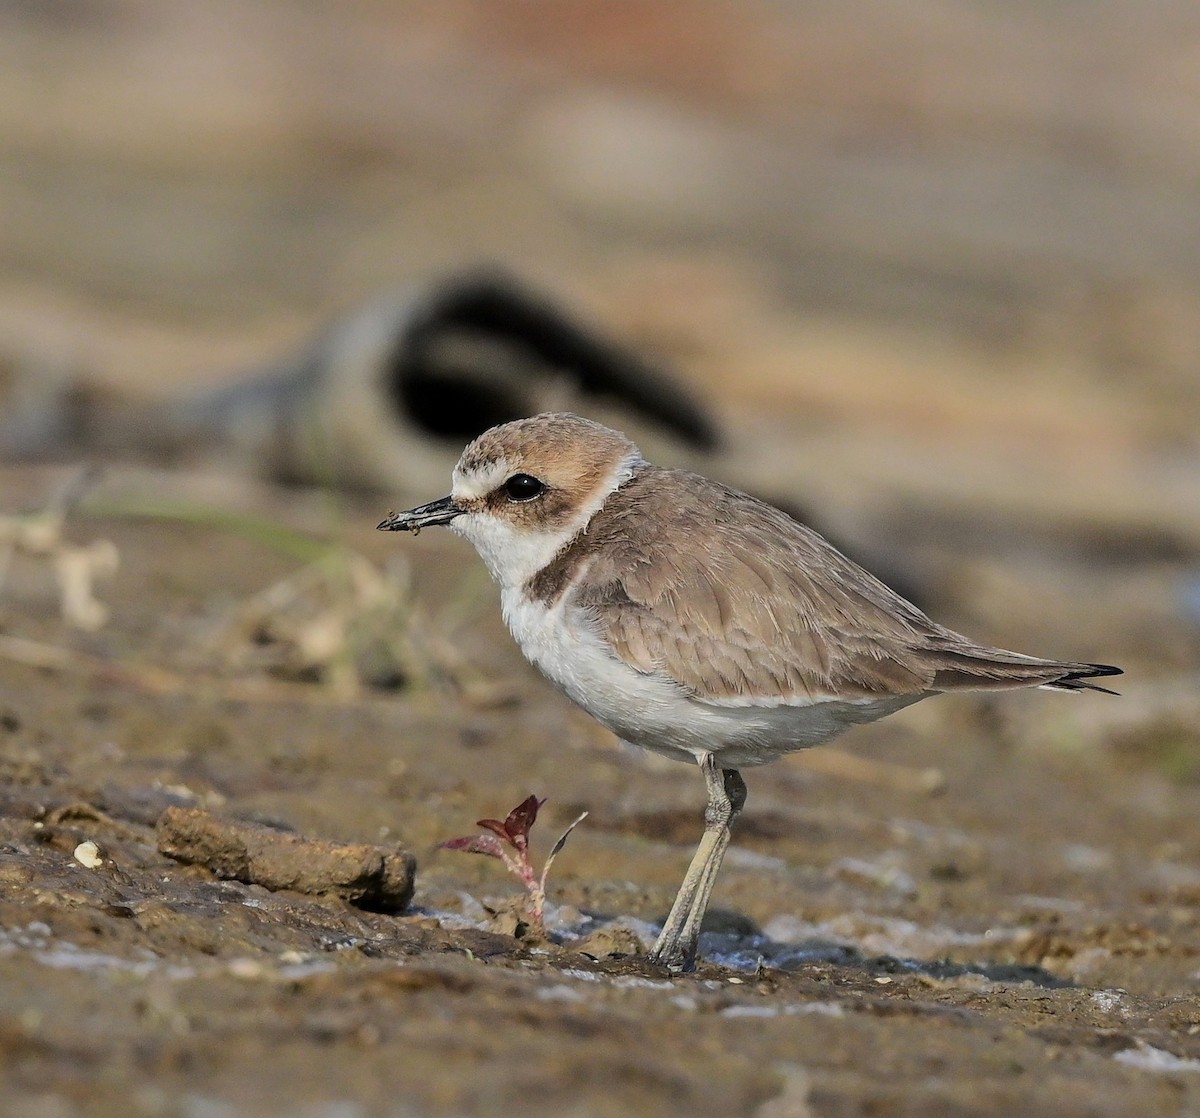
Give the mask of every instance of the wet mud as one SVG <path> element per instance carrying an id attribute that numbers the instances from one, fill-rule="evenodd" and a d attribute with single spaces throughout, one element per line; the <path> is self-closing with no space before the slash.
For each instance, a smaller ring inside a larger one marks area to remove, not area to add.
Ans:
<path id="1" fill-rule="evenodd" d="M 0 701 L 0 1110 L 8 1114 L 509 1115 L 1186 1114 L 1200 1102 L 1200 787 L 1175 755 L 1194 746 L 1162 729 L 1171 688 L 1130 679 L 1123 698 L 1040 695 L 934 701 L 857 734 L 813 764 L 802 756 L 746 773 L 751 795 L 717 891 L 697 973 L 671 976 L 640 958 L 671 900 L 701 826 L 702 781 L 686 766 L 628 754 L 539 681 L 511 648 L 465 544 L 423 535 L 410 557 L 417 599 L 466 602 L 456 620 L 428 619 L 424 648 L 459 641 L 478 688 L 431 659 L 425 683 L 348 695 L 324 683 L 251 672 L 221 642 L 247 639 L 232 622 L 240 604 L 295 566 L 255 540 L 189 524 L 80 517 L 74 531 L 111 538 L 138 575 L 100 586 L 114 619 L 95 636 L 69 631 L 56 616 L 56 585 L 33 568 L 13 585 L 24 641 L 6 644 Z M 518 883 L 496 861 L 438 847 L 531 794 L 548 797 L 531 837 L 536 861 L 581 810 L 588 810 L 549 875 L 546 937 L 532 934 Z M 346 887 L 345 850 L 361 860 L 404 848 L 418 861 L 411 905 Z M 382 564 L 392 541 L 371 538 L 372 510 L 351 503 L 349 545 Z M 38 663 L 32 647 L 66 650 L 59 662 Z"/>

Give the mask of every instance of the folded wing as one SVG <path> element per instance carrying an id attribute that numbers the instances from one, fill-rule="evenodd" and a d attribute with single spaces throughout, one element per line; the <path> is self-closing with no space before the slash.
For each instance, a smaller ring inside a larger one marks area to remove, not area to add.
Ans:
<path id="1" fill-rule="evenodd" d="M 579 543 L 580 554 L 561 556 L 563 564 L 587 563 L 588 578 L 572 591 L 575 603 L 585 608 L 618 657 L 641 672 L 665 675 L 697 698 L 711 702 L 747 704 L 878 698 L 965 689 L 1005 689 L 1034 686 L 1103 690 L 1087 680 L 1120 672 L 1111 666 L 1046 660 L 983 646 L 937 624 L 803 525 L 757 499 L 692 474 L 648 468 L 610 497 Z"/>

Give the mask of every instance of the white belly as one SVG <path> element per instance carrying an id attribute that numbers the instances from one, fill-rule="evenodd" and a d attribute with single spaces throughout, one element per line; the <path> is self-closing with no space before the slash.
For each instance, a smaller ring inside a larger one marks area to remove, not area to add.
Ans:
<path id="1" fill-rule="evenodd" d="M 565 609 L 562 600 L 551 609 L 529 601 L 519 588 L 502 590 L 502 616 L 525 656 L 573 701 L 628 743 L 689 761 L 711 752 L 725 768 L 767 763 L 780 755 L 825 742 L 853 725 L 870 722 L 921 699 L 922 694 L 883 700 L 826 701 L 780 704 L 725 704 L 698 700 L 665 676 L 641 673 L 620 661 L 593 631 L 580 611 Z"/>

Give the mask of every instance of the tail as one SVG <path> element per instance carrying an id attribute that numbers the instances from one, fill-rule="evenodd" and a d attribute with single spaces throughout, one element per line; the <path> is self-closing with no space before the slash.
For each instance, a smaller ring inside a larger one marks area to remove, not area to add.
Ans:
<path id="1" fill-rule="evenodd" d="M 1073 670 L 1056 681 L 1041 685 L 1051 689 L 1072 691 L 1087 690 L 1118 696 L 1118 692 L 1088 681 L 1095 677 L 1122 675 L 1123 669 L 1110 665 L 1088 663 L 1081 665 L 1072 665 Z"/>
<path id="2" fill-rule="evenodd" d="M 1070 691 L 1090 690 L 1114 695 L 1119 693 L 1089 681 L 1095 678 L 1122 675 L 1122 669 L 1111 665 L 1047 660 L 982 646 L 964 647 L 959 646 L 929 651 L 936 666 L 931 689 L 942 691 L 969 690 L 1004 690 L 1033 687 Z"/>

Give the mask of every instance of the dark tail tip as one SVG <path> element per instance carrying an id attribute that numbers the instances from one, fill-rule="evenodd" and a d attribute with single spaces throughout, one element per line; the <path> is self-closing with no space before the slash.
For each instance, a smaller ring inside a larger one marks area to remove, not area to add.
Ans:
<path id="1" fill-rule="evenodd" d="M 1088 664 L 1063 676 L 1060 680 L 1055 682 L 1054 686 L 1070 690 L 1090 690 L 1115 695 L 1120 693 L 1087 681 L 1093 678 L 1115 676 L 1124 674 L 1123 670 L 1115 666 L 1102 664 Z"/>

